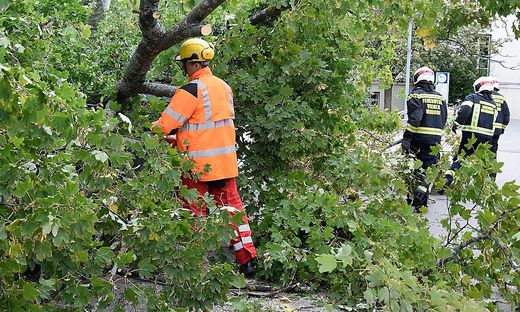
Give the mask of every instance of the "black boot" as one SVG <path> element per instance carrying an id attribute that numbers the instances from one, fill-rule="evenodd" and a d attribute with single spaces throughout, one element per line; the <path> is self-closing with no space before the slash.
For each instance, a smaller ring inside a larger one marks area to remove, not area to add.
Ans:
<path id="1" fill-rule="evenodd" d="M 255 268 L 255 259 L 252 259 L 244 264 L 240 265 L 240 267 L 239 271 L 245 275 L 245 277 L 253 277 L 255 274 L 256 269 Z"/>

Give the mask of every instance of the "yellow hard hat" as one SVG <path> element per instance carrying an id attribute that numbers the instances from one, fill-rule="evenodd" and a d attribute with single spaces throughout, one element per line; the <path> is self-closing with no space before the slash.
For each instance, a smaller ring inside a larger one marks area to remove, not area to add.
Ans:
<path id="1" fill-rule="evenodd" d="M 204 62 L 213 59 L 215 52 L 213 44 L 209 43 L 203 39 L 197 38 L 192 38 L 187 40 L 182 43 L 178 54 L 175 59 L 176 61 L 191 62 Z"/>

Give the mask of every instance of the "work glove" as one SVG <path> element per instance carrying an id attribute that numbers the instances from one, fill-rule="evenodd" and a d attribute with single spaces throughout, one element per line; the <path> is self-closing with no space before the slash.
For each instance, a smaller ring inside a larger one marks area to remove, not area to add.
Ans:
<path id="1" fill-rule="evenodd" d="M 176 146 L 176 135 L 165 135 L 158 141 L 165 141 L 169 143 L 170 145 L 175 146 Z"/>
<path id="2" fill-rule="evenodd" d="M 403 138 L 401 143 L 402 149 L 406 154 L 409 154 L 411 150 L 411 140 L 407 138 Z"/>

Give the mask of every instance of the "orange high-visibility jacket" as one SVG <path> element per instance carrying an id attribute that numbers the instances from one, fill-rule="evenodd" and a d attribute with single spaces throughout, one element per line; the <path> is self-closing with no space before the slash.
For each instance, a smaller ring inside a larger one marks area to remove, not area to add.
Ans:
<path id="1" fill-rule="evenodd" d="M 227 83 L 212 74 L 210 68 L 206 67 L 194 73 L 189 78 L 189 83 L 176 91 L 169 104 L 155 124 L 161 127 L 163 133 L 168 134 L 173 130 L 178 128 L 177 135 L 177 146 L 182 152 L 187 152 L 189 157 L 193 159 L 195 164 L 194 172 L 202 174 L 200 181 L 211 181 L 234 177 L 238 176 L 238 172 L 235 139 L 233 94 L 231 89 Z M 204 172 L 205 165 L 210 165 L 210 172 Z"/>

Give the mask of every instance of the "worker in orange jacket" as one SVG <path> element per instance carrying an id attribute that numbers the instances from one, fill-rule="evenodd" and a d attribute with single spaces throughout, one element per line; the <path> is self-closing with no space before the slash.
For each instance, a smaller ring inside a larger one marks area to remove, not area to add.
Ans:
<path id="1" fill-rule="evenodd" d="M 182 43 L 179 53 L 176 59 L 182 66 L 183 73 L 188 76 L 189 82 L 177 90 L 159 119 L 154 123 L 154 127 L 160 127 L 163 133 L 168 135 L 176 131 L 176 145 L 179 150 L 186 153 L 194 162 L 193 172 L 201 175 L 199 180 L 183 177 L 181 182 L 189 188 L 195 188 L 201 195 L 208 193 L 213 195 L 218 206 L 227 210 L 232 214 L 237 211 L 244 212 L 242 202 L 237 190 L 236 179 L 238 173 L 234 121 L 235 116 L 232 90 L 226 82 L 213 75 L 208 65 L 209 60 L 213 59 L 215 51 L 211 44 L 202 39 L 192 38 Z M 243 216 L 244 223 L 238 226 L 233 225 L 237 237 L 231 241 L 237 259 L 240 264 L 240 271 L 247 276 L 253 275 L 255 270 L 253 261 L 256 257 L 256 250 L 251 237 L 251 232 L 246 215 Z M 206 207 L 198 208 L 196 204 L 185 203 L 196 215 L 207 215 Z M 210 171 L 205 170 L 209 164 Z"/>

